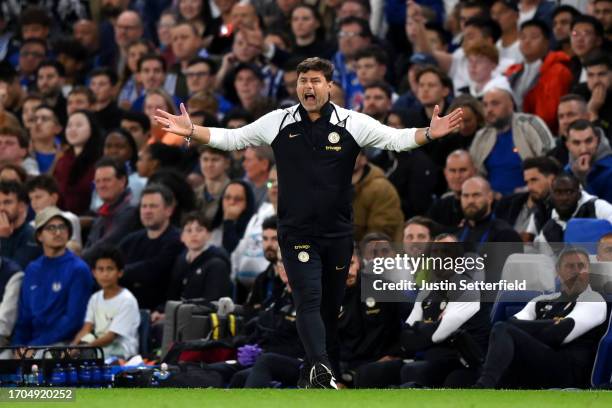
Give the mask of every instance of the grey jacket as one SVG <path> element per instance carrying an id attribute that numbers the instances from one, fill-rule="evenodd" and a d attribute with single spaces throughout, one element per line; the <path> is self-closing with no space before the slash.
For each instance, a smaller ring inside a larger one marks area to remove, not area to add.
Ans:
<path id="1" fill-rule="evenodd" d="M 512 129 L 513 141 L 522 160 L 533 157 L 543 155 L 548 151 L 554 147 L 554 140 L 550 131 L 542 119 L 534 115 L 522 113 L 514 113 L 512 119 Z M 491 152 L 497 140 L 497 130 L 491 126 L 486 126 L 477 132 L 470 148 L 470 154 L 478 171 L 485 177 L 487 173 L 484 163 Z"/>

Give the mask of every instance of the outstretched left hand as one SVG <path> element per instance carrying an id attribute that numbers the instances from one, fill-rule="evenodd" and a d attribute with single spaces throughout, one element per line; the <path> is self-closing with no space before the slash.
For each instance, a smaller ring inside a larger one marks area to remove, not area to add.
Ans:
<path id="1" fill-rule="evenodd" d="M 437 139 L 443 137 L 452 132 L 459 130 L 463 119 L 463 113 L 461 108 L 458 108 L 449 114 L 443 117 L 439 116 L 440 107 L 437 104 L 434 109 L 430 125 L 430 134 L 433 139 Z"/>

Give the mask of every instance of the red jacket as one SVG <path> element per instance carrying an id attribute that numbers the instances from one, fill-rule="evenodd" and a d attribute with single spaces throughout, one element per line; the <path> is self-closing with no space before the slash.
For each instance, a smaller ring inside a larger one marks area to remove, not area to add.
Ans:
<path id="1" fill-rule="evenodd" d="M 523 101 L 523 112 L 536 115 L 543 119 L 551 131 L 553 135 L 557 134 L 558 129 L 557 110 L 559 101 L 562 96 L 568 93 L 573 79 L 572 73 L 568 67 L 570 59 L 568 55 L 563 52 L 549 52 L 541 65 L 539 75 L 535 84 L 525 93 Z M 523 71 L 523 64 L 516 64 L 509 67 L 506 72 L 510 82 L 513 87 Z"/>
<path id="2" fill-rule="evenodd" d="M 90 203 L 93 187 L 93 183 L 95 171 L 95 167 L 93 162 L 78 178 L 74 184 L 69 184 L 69 175 L 72 171 L 76 158 L 72 149 L 67 149 L 56 162 L 53 174 L 59 185 L 60 196 L 59 207 L 66 211 L 72 212 L 78 215 L 82 215 L 89 210 Z"/>

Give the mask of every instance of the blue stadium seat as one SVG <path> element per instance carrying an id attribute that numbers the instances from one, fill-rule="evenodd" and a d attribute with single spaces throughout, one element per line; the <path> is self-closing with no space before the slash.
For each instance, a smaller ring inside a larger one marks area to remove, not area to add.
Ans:
<path id="1" fill-rule="evenodd" d="M 607 384 L 612 383 L 612 315 L 608 324 L 607 331 L 600 341 L 597 351 L 593 368 L 591 382 L 593 387 L 598 387 Z"/>
<path id="2" fill-rule="evenodd" d="M 150 324 L 150 311 L 147 309 L 140 309 L 140 324 L 138 328 L 139 342 L 139 352 L 141 355 L 149 353 L 149 341 L 151 325 Z"/>
<path id="3" fill-rule="evenodd" d="M 578 244 L 586 249 L 591 253 L 596 253 L 597 243 L 602 236 L 607 233 L 612 232 L 612 225 L 608 220 L 602 219 L 578 218 L 573 218 L 568 221 L 564 236 L 564 243 Z"/>

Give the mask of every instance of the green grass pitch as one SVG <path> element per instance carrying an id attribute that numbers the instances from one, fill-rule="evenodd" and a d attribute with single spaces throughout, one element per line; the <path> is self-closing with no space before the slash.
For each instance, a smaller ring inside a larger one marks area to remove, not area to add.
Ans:
<path id="1" fill-rule="evenodd" d="M 478 408 L 532 407 L 536 408 L 551 407 L 558 408 L 573 407 L 588 408 L 603 407 L 612 408 L 612 392 L 600 391 L 504 391 L 482 390 L 333 390 L 232 390 L 207 389 L 77 389 L 75 402 L 26 403 L 10 404 L 19 408 L 48 406 L 58 408 L 62 407 L 115 408 L 197 407 L 250 408 L 258 407 L 285 408 L 303 407 L 314 408 L 337 408 L 348 407 L 371 408 L 383 407 L 452 408 L 464 407 Z"/>

